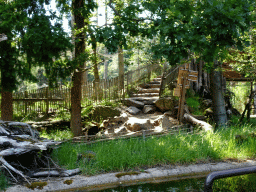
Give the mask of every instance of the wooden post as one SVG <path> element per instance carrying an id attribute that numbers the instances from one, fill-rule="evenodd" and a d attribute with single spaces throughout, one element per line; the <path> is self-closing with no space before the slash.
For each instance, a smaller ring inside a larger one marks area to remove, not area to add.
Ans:
<path id="1" fill-rule="evenodd" d="M 28 105 L 27 104 L 27 100 L 24 101 L 25 105 L 25 115 L 27 115 L 27 109 Z M 29 92 L 25 91 L 25 99 L 28 98 L 28 93 Z"/>
<path id="2" fill-rule="evenodd" d="M 187 79 L 187 75 L 185 75 L 182 80 L 181 95 L 179 99 L 179 103 L 178 114 L 178 119 L 180 123 L 182 122 L 184 111 L 184 104 L 185 100 L 186 86 L 188 81 Z"/>
<path id="3" fill-rule="evenodd" d="M 46 87 L 45 95 L 46 101 L 45 99 L 46 107 L 46 113 L 45 111 L 46 115 L 48 115 L 49 109 L 49 89 L 50 88 Z"/>

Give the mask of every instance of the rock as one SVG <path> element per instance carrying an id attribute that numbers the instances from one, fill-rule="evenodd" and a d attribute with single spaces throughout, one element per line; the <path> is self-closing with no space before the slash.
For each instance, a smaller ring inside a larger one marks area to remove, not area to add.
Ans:
<path id="1" fill-rule="evenodd" d="M 100 120 L 104 119 L 104 120 L 110 117 L 120 116 L 121 112 L 119 109 L 107 106 L 96 106 L 91 112 L 89 115 L 92 119 L 99 122 Z"/>
<path id="2" fill-rule="evenodd" d="M 126 111 L 133 115 L 137 115 L 138 114 L 142 111 L 137 108 L 133 106 L 130 106 L 130 107 L 126 109 Z"/>
<path id="3" fill-rule="evenodd" d="M 204 99 L 202 102 L 205 107 L 208 108 L 212 106 L 212 100 L 210 99 Z"/>
<path id="4" fill-rule="evenodd" d="M 123 126 L 119 128 L 116 133 L 120 134 L 124 134 L 128 132 L 127 131 L 126 127 Z"/>
<path id="5" fill-rule="evenodd" d="M 142 130 L 146 130 L 153 129 L 154 127 L 154 126 L 150 121 L 149 119 L 135 119 L 131 118 L 125 123 L 125 127 L 129 130 L 134 132 Z"/>
<path id="6" fill-rule="evenodd" d="M 116 116 L 112 118 L 110 118 L 106 120 L 105 119 L 101 125 L 101 127 L 107 128 L 112 127 L 115 125 L 121 124 L 127 121 L 128 119 L 128 117 L 126 113 L 122 113 L 121 116 Z"/>
<path id="7" fill-rule="evenodd" d="M 173 126 L 173 123 L 170 121 L 168 116 L 167 115 L 163 115 L 161 116 L 155 120 L 154 119 L 153 125 L 156 126 L 161 126 L 163 130 L 164 129 L 167 129 Z"/>
<path id="8" fill-rule="evenodd" d="M 165 112 L 173 109 L 176 105 L 177 101 L 173 98 L 162 98 L 158 99 L 155 103 L 155 106 L 159 109 L 161 110 L 159 111 Z"/>
<path id="9" fill-rule="evenodd" d="M 164 115 L 162 121 L 162 125 L 160 126 L 164 129 L 167 129 L 173 126 L 173 125 L 169 119 L 170 118 L 166 115 Z"/>
<path id="10" fill-rule="evenodd" d="M 167 116 L 172 116 L 173 114 L 173 112 L 169 111 L 168 111 L 163 114 Z"/>
<path id="11" fill-rule="evenodd" d="M 138 108 L 143 108 L 144 107 L 144 103 L 133 99 L 132 98 L 129 98 L 125 99 L 122 101 L 124 105 L 125 105 L 129 107 L 130 106 L 134 106 Z"/>
<path id="12" fill-rule="evenodd" d="M 99 131 L 100 133 L 100 128 L 97 126 L 92 126 L 87 128 L 88 130 L 88 135 L 96 135 Z"/>
<path id="13" fill-rule="evenodd" d="M 155 112 L 156 108 L 155 106 L 151 105 L 145 105 L 143 109 L 143 113 L 146 114 L 150 114 Z"/>

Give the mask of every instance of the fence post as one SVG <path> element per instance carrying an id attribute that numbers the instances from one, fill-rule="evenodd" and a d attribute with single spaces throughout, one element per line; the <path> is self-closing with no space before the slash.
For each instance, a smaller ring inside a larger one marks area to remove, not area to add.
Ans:
<path id="1" fill-rule="evenodd" d="M 27 115 L 27 102 L 26 98 L 28 98 L 28 93 L 29 92 L 25 91 L 25 102 L 24 100 L 25 104 L 25 115 Z"/>
<path id="2" fill-rule="evenodd" d="M 46 101 L 46 115 L 48 115 L 49 107 L 49 89 L 50 88 L 46 87 L 45 98 L 46 98 L 45 103 Z"/>

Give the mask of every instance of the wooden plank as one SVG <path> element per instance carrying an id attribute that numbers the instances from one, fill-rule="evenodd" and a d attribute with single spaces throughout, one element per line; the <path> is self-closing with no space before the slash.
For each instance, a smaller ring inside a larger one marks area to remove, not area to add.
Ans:
<path id="1" fill-rule="evenodd" d="M 189 74 L 188 70 L 179 70 L 178 76 L 181 77 L 185 77 L 189 75 Z"/>
<path id="2" fill-rule="evenodd" d="M 175 96 L 180 97 L 181 93 L 181 89 L 179 88 L 175 88 L 173 92 L 173 96 Z"/>
<path id="3" fill-rule="evenodd" d="M 189 73 L 189 75 L 196 76 L 198 76 L 198 71 L 194 71 L 190 70 L 188 71 Z"/>
<path id="4" fill-rule="evenodd" d="M 188 81 L 197 81 L 198 80 L 198 76 L 190 75 L 188 77 Z"/>

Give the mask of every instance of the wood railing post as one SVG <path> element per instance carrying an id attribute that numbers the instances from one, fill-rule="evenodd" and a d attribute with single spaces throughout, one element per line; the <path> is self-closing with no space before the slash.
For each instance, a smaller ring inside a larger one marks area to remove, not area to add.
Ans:
<path id="1" fill-rule="evenodd" d="M 45 96 L 46 100 L 45 98 L 46 106 L 46 115 L 48 115 L 49 109 L 49 89 L 50 88 L 46 87 Z"/>
<path id="2" fill-rule="evenodd" d="M 25 115 L 27 115 L 27 109 L 28 105 L 27 104 L 27 100 L 23 101 L 25 102 Z M 25 99 L 28 98 L 28 93 L 29 92 L 25 91 Z"/>

